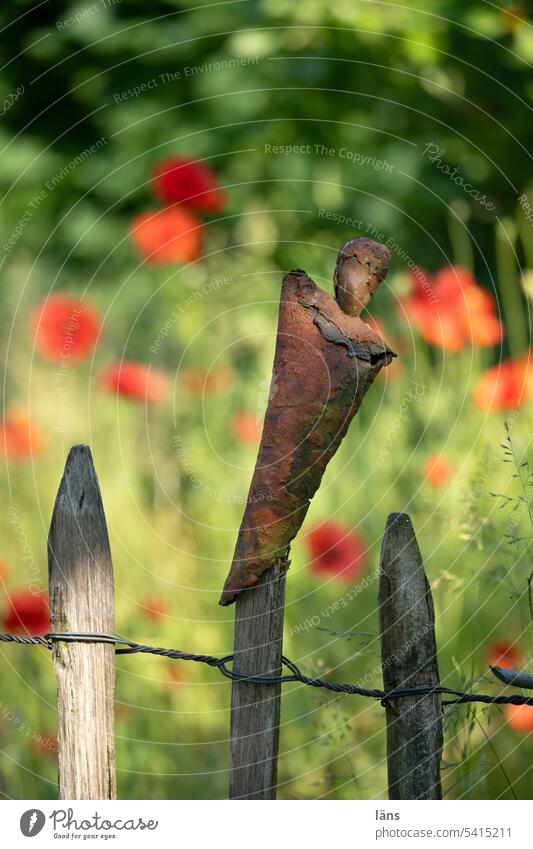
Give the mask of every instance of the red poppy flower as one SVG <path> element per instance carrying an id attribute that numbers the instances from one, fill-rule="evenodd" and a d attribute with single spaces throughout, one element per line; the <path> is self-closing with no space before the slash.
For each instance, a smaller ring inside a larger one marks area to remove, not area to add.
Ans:
<path id="1" fill-rule="evenodd" d="M 247 444 L 255 444 L 259 442 L 262 433 L 263 423 L 257 417 L 257 415 L 249 411 L 244 410 L 236 412 L 232 419 L 232 430 L 235 437 L 240 441 Z"/>
<path id="2" fill-rule="evenodd" d="M 518 647 L 508 641 L 500 640 L 489 644 L 487 648 L 487 658 L 489 665 L 498 666 L 504 668 L 511 668 L 516 669 L 521 664 L 521 653 Z"/>
<path id="3" fill-rule="evenodd" d="M 432 455 L 426 459 L 424 466 L 425 479 L 429 484 L 435 488 L 443 486 L 447 481 L 451 474 L 452 468 L 448 460 L 443 455 Z"/>
<path id="4" fill-rule="evenodd" d="M 219 212 L 225 204 L 225 196 L 218 183 L 213 171 L 206 165 L 187 157 L 176 156 L 167 158 L 158 163 L 153 171 L 155 195 L 166 204 L 185 203 L 192 207 L 205 212 Z"/>
<path id="5" fill-rule="evenodd" d="M 533 376 L 533 362 L 530 352 L 524 356 L 516 359 L 510 358 L 487 370 L 479 379 L 474 390 L 474 402 L 481 410 L 498 411 L 516 409 L 523 405 L 530 398 Z"/>
<path id="6" fill-rule="evenodd" d="M 362 539 L 348 528 L 334 521 L 327 520 L 310 531 L 306 538 L 306 542 L 312 559 L 310 567 L 317 575 L 331 576 L 340 581 L 348 583 L 353 582 L 367 566 L 368 560 L 368 552 Z"/>
<path id="7" fill-rule="evenodd" d="M 162 373 L 149 367 L 143 363 L 131 361 L 123 361 L 107 367 L 102 376 L 102 385 L 107 391 L 121 395 L 131 400 L 153 404 L 161 403 L 168 396 L 169 388 L 166 376 Z"/>
<path id="8" fill-rule="evenodd" d="M 504 710 L 506 722 L 516 731 L 520 733 L 526 734 L 533 731 L 533 706 L 527 705 L 514 705 L 510 704 L 505 706 Z"/>
<path id="9" fill-rule="evenodd" d="M 50 629 L 48 597 L 44 594 L 36 595 L 25 589 L 12 593 L 8 600 L 8 609 L 4 619 L 4 624 L 6 631 L 17 633 L 29 633 L 35 635 L 47 633 Z"/>
<path id="10" fill-rule="evenodd" d="M 77 361 L 87 358 L 93 352 L 101 327 L 101 317 L 96 309 L 86 303 L 65 293 L 56 293 L 41 302 L 34 310 L 31 323 L 37 349 L 43 358 L 52 361 L 70 360 Z"/>
<path id="11" fill-rule="evenodd" d="M 164 599 L 154 596 L 147 596 L 139 604 L 139 608 L 143 615 L 147 618 L 154 621 L 162 618 L 166 613 L 168 609 L 168 604 Z"/>
<path id="12" fill-rule="evenodd" d="M 0 450 L 5 454 L 7 461 L 16 462 L 36 456 L 41 452 L 44 446 L 44 439 L 39 429 L 22 410 L 12 410 L 0 424 Z"/>
<path id="13" fill-rule="evenodd" d="M 182 371 L 182 382 L 185 389 L 193 396 L 201 397 L 205 395 L 216 394 L 227 390 L 233 381 L 234 374 L 230 367 L 222 366 L 206 372 L 198 369 L 190 369 Z"/>
<path id="14" fill-rule="evenodd" d="M 176 207 L 156 211 L 143 213 L 135 217 L 131 226 L 131 236 L 141 256 L 150 264 L 163 264 L 175 262 L 187 262 L 195 260 L 200 256 L 203 232 L 203 226 L 199 219 L 191 212 L 181 207 Z"/>
<path id="15" fill-rule="evenodd" d="M 459 351 L 468 344 L 488 346 L 498 343 L 503 336 L 503 326 L 496 314 L 496 302 L 490 293 L 482 288 L 468 271 L 458 266 L 449 266 L 441 269 L 433 276 L 412 273 L 413 289 L 411 295 L 403 300 L 403 307 L 408 318 L 428 343 L 450 351 Z"/>

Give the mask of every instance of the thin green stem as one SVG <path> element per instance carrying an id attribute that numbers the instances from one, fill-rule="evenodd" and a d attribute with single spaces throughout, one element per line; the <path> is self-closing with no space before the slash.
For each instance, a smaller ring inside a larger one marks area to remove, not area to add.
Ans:
<path id="1" fill-rule="evenodd" d="M 515 252 L 516 229 L 511 219 L 504 219 L 497 222 L 495 235 L 496 251 L 496 262 L 499 290 L 501 297 L 509 347 L 512 355 L 517 356 L 525 351 L 528 345 L 529 336 L 525 319 L 525 311 Z"/>
<path id="2" fill-rule="evenodd" d="M 474 272 L 474 253 L 472 243 L 467 225 L 467 221 L 469 216 L 469 210 L 463 202 L 455 202 L 450 205 L 450 212 L 448 216 L 448 232 L 452 249 L 452 253 L 455 263 L 462 266 L 472 272 Z"/>

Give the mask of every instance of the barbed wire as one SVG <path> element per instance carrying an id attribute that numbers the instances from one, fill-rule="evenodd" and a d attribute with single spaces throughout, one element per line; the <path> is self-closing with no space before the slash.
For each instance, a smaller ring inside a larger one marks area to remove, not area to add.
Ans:
<path id="1" fill-rule="evenodd" d="M 384 707 L 387 702 L 400 698 L 431 695 L 447 695 L 455 698 L 441 702 L 445 706 L 469 703 L 527 705 L 533 706 L 533 696 L 512 695 L 512 696 L 476 694 L 436 685 L 420 685 L 415 687 L 399 688 L 387 692 L 379 689 L 367 689 L 351 683 L 338 683 L 319 678 L 305 676 L 294 662 L 282 655 L 282 663 L 291 673 L 276 676 L 264 675 L 245 675 L 227 667 L 234 658 L 233 654 L 222 657 L 186 652 L 176 649 L 156 647 L 135 642 L 116 636 L 103 633 L 62 632 L 52 632 L 45 635 L 28 636 L 5 633 L 0 634 L 0 642 L 12 643 L 24 645 L 37 645 L 52 650 L 54 642 L 60 641 L 67 642 L 113 644 L 117 655 L 151 654 L 172 659 L 204 663 L 219 670 L 223 676 L 231 680 L 254 684 L 281 684 L 291 682 L 298 682 L 311 687 L 322 688 L 332 692 L 357 695 L 379 700 Z"/>

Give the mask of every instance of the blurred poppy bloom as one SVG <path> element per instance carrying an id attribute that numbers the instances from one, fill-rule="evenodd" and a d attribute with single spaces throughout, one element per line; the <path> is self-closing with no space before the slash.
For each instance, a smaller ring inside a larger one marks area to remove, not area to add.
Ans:
<path id="1" fill-rule="evenodd" d="M 167 397 L 169 390 L 167 378 L 163 373 L 149 367 L 143 363 L 131 361 L 122 361 L 110 366 L 104 371 L 101 379 L 103 387 L 108 391 L 125 397 L 131 400 L 151 404 L 161 403 Z"/>
<path id="2" fill-rule="evenodd" d="M 182 371 L 182 383 L 184 387 L 191 395 L 200 397 L 204 395 L 217 394 L 226 390 L 230 386 L 233 381 L 233 372 L 229 367 L 222 366 L 206 372 L 198 369 L 190 369 Z"/>
<path id="3" fill-rule="evenodd" d="M 529 398 L 532 383 L 533 369 L 531 361 L 531 351 L 521 358 L 510 358 L 487 370 L 479 379 L 475 387 L 473 396 L 475 405 L 483 410 L 498 411 L 516 409 L 523 405 Z"/>
<path id="4" fill-rule="evenodd" d="M 0 449 L 5 455 L 8 462 L 18 462 L 38 455 L 44 447 L 44 439 L 39 429 L 22 410 L 12 410 L 4 420 L 0 421 Z"/>
<path id="5" fill-rule="evenodd" d="M 458 351 L 471 343 L 483 346 L 489 346 L 498 343 L 503 335 L 503 326 L 496 314 L 496 302 L 492 295 L 478 284 L 470 272 L 458 266 L 443 267 L 432 277 L 412 273 L 413 288 L 411 295 L 402 300 L 402 304 L 408 318 L 428 343 L 449 351 Z"/>
<path id="6" fill-rule="evenodd" d="M 206 165 L 187 157 L 176 156 L 167 158 L 158 163 L 153 172 L 155 195 L 166 204 L 184 203 L 198 210 L 206 212 L 219 212 L 225 204 L 225 196 L 216 179 L 214 172 Z"/>
<path id="7" fill-rule="evenodd" d="M 57 738 L 54 734 L 38 733 L 32 740 L 32 747 L 37 754 L 43 753 L 53 757 L 58 753 L 58 743 Z"/>
<path id="8" fill-rule="evenodd" d="M 444 485 L 450 477 L 452 469 L 448 460 L 443 455 L 434 455 L 427 458 L 424 465 L 424 472 L 426 481 L 434 488 L 438 488 Z"/>
<path id="9" fill-rule="evenodd" d="M 88 357 L 94 350 L 101 327 L 101 318 L 98 311 L 84 302 L 65 293 L 56 293 L 41 302 L 35 309 L 32 315 L 31 325 L 36 347 L 42 357 L 51 361 L 59 361 L 64 360 L 79 361 Z"/>
<path id="10" fill-rule="evenodd" d="M 165 600 L 156 596 L 149 596 L 140 601 L 138 606 L 143 615 L 147 618 L 154 621 L 162 618 L 166 613 L 168 609 L 168 605 Z"/>
<path id="11" fill-rule="evenodd" d="M 504 711 L 507 724 L 511 726 L 515 731 L 526 734 L 533 731 L 533 706 L 527 705 L 517 705 L 507 704 Z"/>
<path id="12" fill-rule="evenodd" d="M 310 567 L 315 574 L 323 576 L 330 576 L 340 581 L 348 583 L 353 582 L 367 566 L 368 560 L 368 553 L 365 545 L 361 538 L 348 528 L 334 521 L 327 520 L 311 530 L 305 540 L 312 559 Z"/>
<path id="13" fill-rule="evenodd" d="M 258 420 L 257 415 L 249 411 L 244 410 L 236 412 L 232 419 L 232 430 L 235 437 L 240 441 L 247 444 L 254 444 L 258 443 L 261 437 L 263 425 L 261 421 Z"/>
<path id="14" fill-rule="evenodd" d="M 182 674 L 178 668 L 178 664 L 171 664 L 167 667 L 166 676 L 166 688 L 169 690 L 173 690 L 177 686 L 183 684 L 183 679 Z"/>
<path id="15" fill-rule="evenodd" d="M 17 633 L 29 633 L 33 635 L 46 634 L 50 629 L 49 609 L 47 596 L 43 594 L 35 595 L 28 590 L 20 590 L 11 594 L 8 598 L 8 609 L 3 621 L 6 631 Z"/>
<path id="16" fill-rule="evenodd" d="M 498 666 L 504 668 L 511 668 L 515 669 L 521 664 L 521 653 L 518 648 L 508 641 L 500 640 L 489 644 L 487 648 L 487 658 L 489 665 Z"/>
<path id="17" fill-rule="evenodd" d="M 182 207 L 178 207 L 143 213 L 135 217 L 131 225 L 131 236 L 142 258 L 151 264 L 163 264 L 175 262 L 187 262 L 195 260 L 200 256 L 203 232 L 203 226 L 197 216 Z"/>

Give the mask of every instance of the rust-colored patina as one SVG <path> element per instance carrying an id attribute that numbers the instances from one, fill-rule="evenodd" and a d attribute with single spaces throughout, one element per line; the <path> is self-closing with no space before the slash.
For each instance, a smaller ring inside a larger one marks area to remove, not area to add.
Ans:
<path id="1" fill-rule="evenodd" d="M 230 571 L 219 604 L 230 605 L 239 593 L 255 584 L 265 570 L 276 566 L 276 573 L 287 567 L 290 544 L 300 528 L 329 461 L 337 450 L 368 389 L 383 366 L 388 364 L 395 355 L 378 335 L 356 315 L 343 312 L 338 302 L 316 285 L 303 270 L 295 270 L 286 275 L 282 283 L 277 340 L 269 400 L 258 457 Z M 389 256 L 383 257 L 385 268 L 380 270 L 380 280 L 386 274 Z M 375 268 L 368 268 L 374 289 Z M 354 275 L 354 286 L 360 287 L 359 275 Z M 350 286 L 348 277 L 344 284 Z"/>

